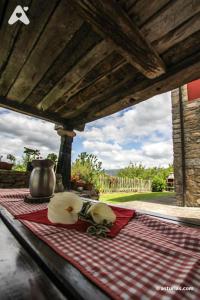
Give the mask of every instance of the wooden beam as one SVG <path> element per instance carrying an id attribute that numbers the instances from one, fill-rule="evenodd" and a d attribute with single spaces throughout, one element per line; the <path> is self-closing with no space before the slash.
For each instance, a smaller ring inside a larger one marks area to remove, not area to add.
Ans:
<path id="1" fill-rule="evenodd" d="M 59 77 L 64 70 L 67 63 L 73 61 L 73 57 L 80 53 L 86 44 L 87 37 L 81 40 L 80 47 L 77 47 L 67 62 L 63 62 L 60 58 L 47 73 L 25 102 L 38 103 L 42 101 L 42 97 L 45 96 L 44 109 L 59 112 L 65 107 L 67 107 L 68 101 L 77 93 L 81 90 L 88 87 L 101 78 L 115 71 L 117 65 L 119 66 L 125 64 L 126 60 L 122 57 L 117 59 L 115 51 L 112 53 L 102 61 L 96 63 L 96 65 L 91 64 L 91 60 L 86 64 L 85 62 L 85 76 L 83 72 L 79 72 L 84 66 L 81 61 L 78 61 L 76 66 L 70 72 L 68 77 L 66 68 L 65 77 L 58 82 Z M 167 33 L 166 35 L 161 37 L 161 31 L 155 31 L 154 35 L 150 35 L 152 40 L 149 40 L 148 32 L 151 28 L 151 16 L 159 9 L 167 3 L 165 2 L 159 3 L 153 0 L 151 1 L 152 9 L 147 11 L 145 16 L 140 10 L 139 7 L 144 7 L 146 0 L 137 1 L 137 12 L 138 18 L 134 18 L 138 26 L 141 27 L 141 31 L 145 30 L 145 34 L 150 42 L 154 41 L 152 45 L 160 55 L 172 46 L 177 44 L 195 32 L 200 28 L 200 19 L 199 12 L 175 29 Z M 98 58 L 102 55 L 107 48 L 112 49 L 112 44 L 103 42 L 105 48 L 101 46 L 101 52 L 98 52 Z M 173 18 L 175 18 L 175 12 L 178 10 L 177 5 L 172 5 Z M 164 7 L 164 12 L 167 12 L 166 16 L 170 14 L 168 10 L 171 6 L 171 3 Z M 192 11 L 188 2 L 186 6 L 189 11 L 191 17 Z M 183 22 L 187 16 L 184 13 L 184 18 L 179 19 L 179 22 Z M 167 20 L 166 27 L 171 29 L 168 18 Z M 53 94 L 48 92 L 51 88 L 55 88 Z M 150 20 L 142 26 L 142 25 L 146 19 Z M 57 82 L 58 88 L 52 86 Z M 66 48 L 66 54 L 68 57 L 69 53 Z M 133 15 L 135 11 L 135 5 L 133 8 Z M 161 24 L 163 18 L 159 18 Z M 88 66 L 92 69 L 88 71 Z M 156 20 L 159 15 L 156 14 Z M 84 45 L 81 43 L 84 39 Z M 72 82 L 73 86 L 71 83 L 72 78 L 74 78 Z M 64 59 L 66 57 L 63 52 Z M 74 73 L 78 75 L 74 77 Z M 181 51 L 178 52 L 181 56 Z"/>
<path id="2" fill-rule="evenodd" d="M 128 16 L 119 5 L 118 3 L 113 0 L 106 0 L 108 1 L 100 0 L 96 1 L 84 0 L 69 0 L 77 9 L 80 13 L 93 27 L 98 32 L 105 38 L 112 42 L 113 44 L 123 57 L 144 75 L 149 78 L 154 78 L 159 76 L 165 72 L 165 68 L 164 63 L 148 41 L 144 38 L 142 34 L 129 18 Z"/>
<path id="3" fill-rule="evenodd" d="M 94 103 L 88 110 L 87 108 L 88 113 L 85 112 L 71 122 L 75 126 L 78 124 L 90 122 L 109 115 L 143 101 L 154 96 L 171 90 L 186 83 L 196 79 L 200 77 L 200 54 L 199 52 L 191 57 L 190 57 L 184 61 L 172 67 L 167 74 L 162 75 L 162 77 L 152 80 L 154 81 L 148 79 L 144 80 L 137 79 L 137 81 L 131 80 L 125 83 L 126 89 L 122 89 L 122 86 L 117 87 L 112 91 L 112 95 L 107 94 L 107 98 L 104 94 L 104 101 L 99 103 L 98 105 Z"/>
<path id="4" fill-rule="evenodd" d="M 57 169 L 57 174 L 61 174 L 62 176 L 62 182 L 65 189 L 69 190 L 71 187 L 71 155 L 72 147 L 73 137 L 66 136 L 62 136 L 61 139 L 60 149 L 59 154 Z"/>
<path id="5" fill-rule="evenodd" d="M 10 100 L 2 96 L 0 96 L 0 107 L 2 107 L 8 109 L 37 118 L 43 119 L 43 120 L 58 124 L 63 124 L 70 130 L 73 128 L 68 124 L 67 120 L 61 117 L 56 113 L 54 113 L 44 112 L 34 107 L 31 107 L 25 104 L 21 104 L 16 101 Z"/>

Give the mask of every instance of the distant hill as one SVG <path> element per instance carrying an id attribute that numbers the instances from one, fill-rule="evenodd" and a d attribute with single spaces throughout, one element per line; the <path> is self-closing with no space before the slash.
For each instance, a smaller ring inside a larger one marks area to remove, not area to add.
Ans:
<path id="1" fill-rule="evenodd" d="M 108 169 L 110 170 L 105 170 L 105 173 L 111 176 L 116 176 L 119 171 L 121 170 L 119 169 Z"/>

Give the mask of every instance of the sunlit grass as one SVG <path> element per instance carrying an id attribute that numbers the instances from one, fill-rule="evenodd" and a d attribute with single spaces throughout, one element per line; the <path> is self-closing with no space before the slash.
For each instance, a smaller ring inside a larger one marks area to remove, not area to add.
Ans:
<path id="1" fill-rule="evenodd" d="M 100 200 L 104 202 L 109 202 L 116 203 L 123 202 L 149 200 L 170 196 L 172 197 L 176 194 L 172 192 L 151 192 L 149 193 L 113 193 L 101 194 L 100 196 Z"/>

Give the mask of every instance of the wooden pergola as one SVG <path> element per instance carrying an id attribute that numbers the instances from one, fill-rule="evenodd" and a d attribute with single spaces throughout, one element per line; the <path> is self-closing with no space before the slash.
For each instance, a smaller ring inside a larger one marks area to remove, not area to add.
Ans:
<path id="1" fill-rule="evenodd" d="M 1 0 L 0 17 L 0 106 L 61 125 L 68 131 L 83 130 L 86 123 L 99 119 L 136 104 L 158 94 L 166 92 L 200 77 L 200 0 L 126 0 L 52 0 L 47 2 L 42 0 L 33 1 L 27 0 L 21 1 L 23 5 L 29 6 L 28 15 L 30 19 L 30 23 L 27 27 L 19 22 L 12 26 L 8 25 L 8 20 L 16 5 L 16 1 Z M 61 139 L 61 144 L 58 171 L 62 173 L 65 187 L 69 186 L 71 160 L 71 149 L 73 137 L 65 135 Z"/>

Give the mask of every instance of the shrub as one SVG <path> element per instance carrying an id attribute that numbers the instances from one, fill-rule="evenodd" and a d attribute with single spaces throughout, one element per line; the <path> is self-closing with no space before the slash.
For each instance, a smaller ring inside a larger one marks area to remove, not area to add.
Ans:
<path id="1" fill-rule="evenodd" d="M 95 155 L 86 153 L 87 152 L 84 152 L 80 154 L 72 165 L 72 180 L 76 180 L 75 181 L 80 180 L 86 182 L 84 183 L 89 183 L 93 184 L 95 188 L 98 188 L 97 179 L 98 176 L 103 173 L 102 164 Z"/>
<path id="2" fill-rule="evenodd" d="M 162 179 L 162 178 L 158 176 L 154 176 L 154 177 L 152 181 L 152 192 L 161 192 L 166 188 L 166 184 L 165 180 Z"/>

